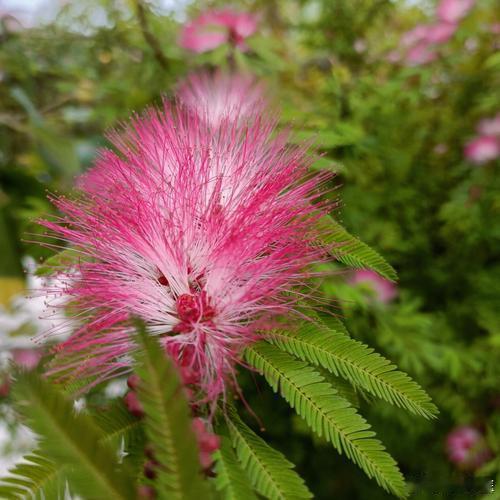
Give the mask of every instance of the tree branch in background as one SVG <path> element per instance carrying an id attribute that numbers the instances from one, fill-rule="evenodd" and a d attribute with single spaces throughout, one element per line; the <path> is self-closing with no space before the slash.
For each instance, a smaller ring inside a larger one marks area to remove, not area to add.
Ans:
<path id="1" fill-rule="evenodd" d="M 164 70 L 167 70 L 169 66 L 169 63 L 167 59 L 161 49 L 159 41 L 157 39 L 150 30 L 149 27 L 146 16 L 146 11 L 147 9 L 144 4 L 143 0 L 134 0 L 135 5 L 136 9 L 136 13 L 139 21 L 142 33 L 145 40 L 152 50 L 155 57 L 157 61 Z"/>

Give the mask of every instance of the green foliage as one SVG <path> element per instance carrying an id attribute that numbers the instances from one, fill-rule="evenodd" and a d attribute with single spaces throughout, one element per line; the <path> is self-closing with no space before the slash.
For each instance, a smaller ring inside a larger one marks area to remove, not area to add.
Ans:
<path id="1" fill-rule="evenodd" d="M 225 500 L 238 500 L 242 499 L 249 500 L 256 500 L 257 498 L 253 491 L 249 481 L 238 461 L 230 441 L 228 437 L 223 437 L 221 441 L 221 447 L 214 455 L 216 462 L 215 472 L 216 474 L 215 482 L 217 490 L 221 493 L 221 498 Z"/>
<path id="2" fill-rule="evenodd" d="M 0 267 L 0 277 L 9 276 L 19 276 L 21 273 L 20 266 L 16 255 L 15 242 L 12 237 L 11 232 L 6 215 L 7 215 L 0 205 L 0 252 L 2 256 Z"/>
<path id="3" fill-rule="evenodd" d="M 71 489 L 85 497 L 117 499 L 132 499 L 135 491 L 132 474 L 124 465 L 119 466 L 116 454 L 112 448 L 103 442 L 103 434 L 89 416 L 81 413 L 75 413 L 72 402 L 66 399 L 63 395 L 47 382 L 34 374 L 21 374 L 15 386 L 15 397 L 19 408 L 32 427 L 41 437 L 39 453 L 52 462 L 59 468 L 64 467 L 64 474 L 71 485 Z M 36 469 L 28 470 L 24 469 L 24 473 L 33 474 Z"/>
<path id="4" fill-rule="evenodd" d="M 67 466 L 61 462 L 52 461 L 46 458 L 42 447 L 34 453 L 24 456 L 21 462 L 8 472 L 8 475 L 0 480 L 0 494 L 3 498 L 10 499 L 25 498 L 27 494 L 36 499 L 63 498 L 68 479 Z M 136 455 L 135 450 L 143 444 L 142 434 L 140 426 L 140 420 L 133 416 L 125 409 L 123 402 L 119 400 L 111 405 L 93 412 L 95 423 L 103 432 L 99 439 L 100 443 L 106 445 L 112 444 L 116 448 L 123 445 L 127 451 L 127 461 L 130 455 Z M 143 456 L 139 457 L 143 460 Z"/>
<path id="5" fill-rule="evenodd" d="M 229 406 L 226 409 L 226 421 L 232 443 L 242 467 L 245 473 L 258 493 L 271 500 L 295 500 L 313 498 L 300 476 L 292 470 L 294 466 L 279 452 L 271 447 L 244 423 L 233 408 Z"/>
<path id="6" fill-rule="evenodd" d="M 283 350 L 305 361 L 321 366 L 334 374 L 342 377 L 370 393 L 391 403 L 428 418 L 436 415 L 437 409 L 428 396 L 417 383 L 386 359 L 372 349 L 342 333 L 334 330 L 321 323 L 312 321 L 303 323 L 295 330 L 275 330 L 268 335 L 268 340 Z"/>
<path id="7" fill-rule="evenodd" d="M 8 475 L 0 480 L 0 497 L 6 500 L 17 500 L 29 497 L 35 500 L 58 499 L 63 497 L 66 482 L 64 474 L 65 470 L 62 466 L 58 465 L 39 454 L 31 454 L 23 457 L 23 462 L 18 464 L 13 468 L 9 470 Z"/>
<path id="8" fill-rule="evenodd" d="M 76 413 L 72 401 L 46 381 L 33 374 L 21 374 L 15 385 L 15 398 L 18 406 L 30 425 L 41 437 L 36 453 L 27 456 L 0 483 L 1 498 L 18 499 L 28 495 L 39 499 L 57 498 L 64 493 L 66 487 L 85 498 L 133 499 L 136 494 L 135 470 L 144 462 L 144 433 L 153 446 L 155 455 L 160 464 L 154 486 L 159 498 L 210 498 L 208 486 L 200 474 L 196 443 L 191 427 L 187 404 L 176 373 L 155 341 L 142 331 L 136 338 L 141 347 L 137 355 L 138 371 L 142 379 L 138 394 L 148 415 L 142 420 L 131 415 L 120 399 L 110 405 L 93 408 L 92 416 L 83 412 Z"/>
<path id="9" fill-rule="evenodd" d="M 118 399 L 111 404 L 103 407 L 99 407 L 91 413 L 96 423 L 102 430 L 104 434 L 101 440 L 103 442 L 108 442 L 117 445 L 125 444 L 127 448 L 134 447 L 134 444 L 143 440 L 143 432 L 140 419 L 137 418 L 130 413 L 125 406 L 122 400 Z"/>
<path id="10" fill-rule="evenodd" d="M 345 399 L 339 396 L 337 392 L 326 382 L 322 376 L 306 363 L 295 359 L 288 354 L 265 342 L 261 342 L 245 349 L 245 357 L 248 363 L 262 373 L 275 392 L 279 392 L 319 436 L 324 436 L 340 453 L 344 453 L 365 471 L 368 476 L 373 478 L 384 488 L 400 497 L 407 496 L 404 480 L 395 462 L 378 440 L 374 438 L 375 433 L 369 430 L 370 426 Z"/>
<path id="11" fill-rule="evenodd" d="M 341 262 L 353 268 L 370 269 L 374 270 L 387 279 L 394 281 L 398 278 L 395 271 L 377 252 L 357 238 L 353 236 L 341 225 L 330 216 L 324 216 L 320 222 L 320 227 L 322 231 L 322 243 L 329 246 L 331 254 Z"/>
<path id="12" fill-rule="evenodd" d="M 144 331 L 143 327 L 139 327 L 139 332 L 136 338 L 139 348 L 136 353 L 135 358 L 137 365 L 136 373 L 142 378 L 138 390 L 138 395 L 146 413 L 144 428 L 147 437 L 153 447 L 156 459 L 161 464 L 155 482 L 160 498 L 176 499 L 209 498 L 209 491 L 200 474 L 196 442 L 190 423 L 187 401 L 183 393 L 176 370 L 168 360 L 156 340 L 152 338 Z"/>

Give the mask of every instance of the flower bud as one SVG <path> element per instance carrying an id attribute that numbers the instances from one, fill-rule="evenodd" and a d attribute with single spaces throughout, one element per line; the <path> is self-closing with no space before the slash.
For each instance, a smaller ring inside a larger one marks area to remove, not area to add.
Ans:
<path id="1" fill-rule="evenodd" d="M 156 471 L 157 465 L 156 463 L 150 460 L 145 463 L 143 468 L 143 472 L 145 476 L 149 479 L 155 479 L 157 475 Z"/>
<path id="2" fill-rule="evenodd" d="M 132 390 L 136 390 L 138 387 L 141 381 L 140 377 L 136 374 L 133 374 L 128 377 L 127 382 L 128 387 Z"/>
<path id="3" fill-rule="evenodd" d="M 145 413 L 143 407 L 138 398 L 136 392 L 131 391 L 126 394 L 124 398 L 124 402 L 129 412 L 133 415 L 139 418 L 143 417 Z"/>

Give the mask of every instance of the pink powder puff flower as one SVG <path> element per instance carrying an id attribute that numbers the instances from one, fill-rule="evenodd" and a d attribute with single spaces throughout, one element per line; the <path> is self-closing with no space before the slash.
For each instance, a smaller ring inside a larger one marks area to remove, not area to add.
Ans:
<path id="1" fill-rule="evenodd" d="M 253 76 L 247 74 L 229 73 L 218 71 L 213 74 L 205 71 L 192 74 L 185 79 L 179 87 L 177 94 L 181 103 L 193 112 L 198 114 L 200 118 L 211 126 L 217 128 L 227 121 L 239 122 L 253 118 L 263 113 L 265 109 L 269 104 L 265 98 L 263 85 L 258 83 Z"/>
<path id="2" fill-rule="evenodd" d="M 486 136 L 480 136 L 475 138 L 468 143 L 465 148 L 464 153 L 467 159 L 476 164 L 483 164 L 500 157 L 500 141 L 497 137 Z"/>
<path id="3" fill-rule="evenodd" d="M 215 131 L 195 114 L 180 106 L 175 111 L 167 103 L 161 111 L 151 110 L 124 130 L 110 136 L 118 152 L 102 151 L 94 171 L 81 180 L 79 194 L 74 199 L 54 198 L 54 203 L 63 215 L 55 220 L 40 222 L 70 244 L 83 257 L 73 269 L 65 270 L 66 282 L 59 291 L 68 297 L 81 326 L 65 343 L 59 345 L 54 370 L 63 377 L 95 375 L 100 381 L 130 370 L 130 352 L 133 348 L 130 317 L 139 317 L 146 323 L 148 332 L 156 336 L 181 369 L 186 384 L 192 383 L 200 401 L 214 401 L 234 380 L 234 368 L 242 349 L 275 324 L 275 316 L 291 315 L 301 292 L 292 293 L 314 274 L 310 266 L 327 258 L 326 252 L 315 244 L 317 221 L 332 203 L 318 201 L 329 174 L 308 175 L 309 158 L 304 147 L 289 147 L 287 133 L 275 134 L 276 122 L 257 117 L 240 127 L 226 121 Z"/>
<path id="4" fill-rule="evenodd" d="M 487 445 L 483 436 L 479 430 L 471 426 L 461 426 L 456 428 L 447 435 L 445 446 L 446 452 L 450 461 L 465 470 L 475 470 L 489 460 L 493 456 Z"/>
<path id="5" fill-rule="evenodd" d="M 475 0 L 442 0 L 437 7 L 437 17 L 442 21 L 450 23 L 455 23 L 459 21 L 465 17 L 474 5 Z"/>
<path id="6" fill-rule="evenodd" d="M 375 272 L 371 270 L 360 269 L 355 271 L 349 282 L 352 284 L 368 284 L 374 293 L 376 300 L 385 304 L 393 300 L 397 295 L 397 290 L 395 284 L 381 277 Z"/>
<path id="7" fill-rule="evenodd" d="M 444 22 L 440 22 L 429 27 L 426 37 L 426 40 L 430 43 L 440 44 L 448 42 L 452 38 L 455 33 L 457 29 L 457 24 Z"/>
<path id="8" fill-rule="evenodd" d="M 227 8 L 226 9 L 209 11 L 202 14 L 196 19 L 185 25 L 181 33 L 179 40 L 180 46 L 197 53 L 201 53 L 212 50 L 225 43 L 229 43 L 241 50 L 246 50 L 245 39 L 252 35 L 257 30 L 257 19 L 253 14 L 240 12 Z"/>
<path id="9" fill-rule="evenodd" d="M 481 120 L 478 125 L 477 129 L 480 134 L 487 136 L 500 136 L 500 112 L 495 117 Z"/>

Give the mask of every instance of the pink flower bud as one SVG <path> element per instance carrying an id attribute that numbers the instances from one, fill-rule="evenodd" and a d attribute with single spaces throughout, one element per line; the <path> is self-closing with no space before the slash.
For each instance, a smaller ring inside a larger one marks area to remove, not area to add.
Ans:
<path id="1" fill-rule="evenodd" d="M 200 448 L 204 451 L 212 453 L 217 450 L 220 446 L 220 439 L 218 435 L 206 433 L 201 439 L 200 442 Z"/>
<path id="2" fill-rule="evenodd" d="M 2 380 L 4 381 L 0 381 L 0 398 L 4 398 L 8 396 L 10 392 L 10 380 L 8 376 L 7 376 Z"/>
<path id="3" fill-rule="evenodd" d="M 194 431 L 197 438 L 201 437 L 206 431 L 205 423 L 203 421 L 200 417 L 197 417 L 193 419 L 192 424 L 193 431 Z"/>
<path id="4" fill-rule="evenodd" d="M 213 463 L 214 460 L 211 453 L 209 452 L 202 451 L 199 453 L 199 457 L 200 463 L 203 469 L 209 469 Z"/>
<path id="5" fill-rule="evenodd" d="M 139 485 L 137 489 L 137 495 L 139 500 L 151 500 L 156 498 L 157 497 L 156 492 L 153 487 L 152 487 L 148 485 Z"/>
<path id="6" fill-rule="evenodd" d="M 148 478 L 149 479 L 155 479 L 157 475 L 156 469 L 158 464 L 150 460 L 145 463 L 143 469 L 144 476 Z"/>
<path id="7" fill-rule="evenodd" d="M 146 445 L 144 449 L 144 453 L 146 457 L 153 461 L 156 461 L 154 449 L 152 445 L 148 444 L 149 445 Z"/>
<path id="8" fill-rule="evenodd" d="M 132 390 L 136 390 L 138 387 L 141 381 L 140 377 L 136 374 L 133 374 L 128 377 L 127 382 L 128 387 Z"/>
<path id="9" fill-rule="evenodd" d="M 143 407 L 138 398 L 136 392 L 131 391 L 126 394 L 124 398 L 124 402 L 129 412 L 136 417 L 141 418 L 145 415 Z"/>
<path id="10" fill-rule="evenodd" d="M 195 384 L 198 383 L 200 379 L 200 375 L 196 371 L 189 367 L 181 367 L 180 372 L 181 378 L 183 383 L 187 385 Z"/>
<path id="11" fill-rule="evenodd" d="M 198 417 L 193 419 L 192 425 L 200 450 L 199 458 L 201 464 L 204 469 L 208 469 L 213 462 L 212 454 L 220 447 L 220 438 L 207 430 L 205 422 L 200 418 Z"/>
<path id="12" fill-rule="evenodd" d="M 417 25 L 417 26 L 404 34 L 401 38 L 401 42 L 402 46 L 407 48 L 413 46 L 418 43 L 426 40 L 429 32 L 429 25 Z"/>

